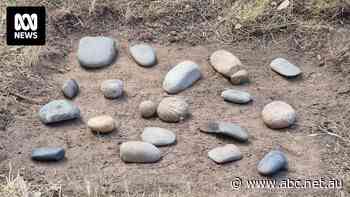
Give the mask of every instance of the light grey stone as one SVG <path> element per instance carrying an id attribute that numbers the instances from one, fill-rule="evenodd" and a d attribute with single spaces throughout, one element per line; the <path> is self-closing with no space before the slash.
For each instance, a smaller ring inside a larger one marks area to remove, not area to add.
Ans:
<path id="1" fill-rule="evenodd" d="M 66 100 L 54 100 L 45 105 L 40 109 L 39 114 L 40 119 L 43 123 L 48 124 L 73 119 L 80 118 L 80 109 L 72 103 Z"/>
<path id="2" fill-rule="evenodd" d="M 72 79 L 65 81 L 65 82 L 62 87 L 62 91 L 65 97 L 69 98 L 70 99 L 74 98 L 79 92 L 79 86 L 77 82 L 73 79 Z"/>
<path id="3" fill-rule="evenodd" d="M 78 51 L 78 59 L 81 66 L 88 68 L 99 68 L 107 66 L 113 63 L 113 62 L 116 58 L 117 54 L 117 44 L 112 38 L 99 36 L 97 37 L 84 37 L 80 39 Z"/>
<path id="4" fill-rule="evenodd" d="M 114 99 L 119 97 L 122 96 L 123 92 L 123 81 L 115 79 L 110 79 L 112 80 L 107 80 L 103 81 L 100 88 L 106 98 L 110 99 Z"/>
<path id="5" fill-rule="evenodd" d="M 273 60 L 270 65 L 271 69 L 283 76 L 288 77 L 295 77 L 301 74 L 302 73 L 300 69 L 300 68 L 295 65 L 291 63 L 287 60 L 282 58 L 277 58 Z"/>
<path id="6" fill-rule="evenodd" d="M 283 152 L 277 150 L 273 150 L 264 156 L 264 157 L 259 163 L 257 168 L 259 173 L 265 176 L 270 176 L 275 174 L 281 170 L 289 168 L 288 167 L 288 162 L 286 157 Z"/>
<path id="7" fill-rule="evenodd" d="M 238 104 L 244 104 L 248 103 L 252 101 L 252 98 L 250 94 L 246 92 L 237 90 L 229 89 L 231 90 L 227 90 L 223 91 L 221 95 L 224 99 L 226 101 Z"/>
<path id="8" fill-rule="evenodd" d="M 191 86 L 198 80 L 201 78 L 201 73 L 198 65 L 195 63 L 191 61 L 185 61 L 180 63 L 171 69 L 167 74 L 163 82 L 163 89 L 167 92 L 171 94 L 175 94 L 180 92 L 186 89 Z"/>
<path id="9" fill-rule="evenodd" d="M 176 140 L 176 136 L 172 131 L 165 129 L 157 127 L 146 127 L 143 132 L 141 136 L 142 140 L 146 142 L 150 143 L 156 146 L 162 146 L 174 144 Z"/>
<path id="10" fill-rule="evenodd" d="M 145 67 L 149 67 L 155 65 L 157 62 L 156 52 L 155 51 L 150 45 L 146 44 L 136 44 L 138 45 L 131 46 L 129 49 L 130 53 L 132 57 L 135 61 L 138 64 Z"/>
<path id="11" fill-rule="evenodd" d="M 217 122 L 210 121 L 210 122 L 204 124 L 200 126 L 199 130 L 205 133 L 218 134 L 227 136 L 243 142 L 248 140 L 248 134 L 246 130 L 237 124 L 219 121 Z"/>
<path id="12" fill-rule="evenodd" d="M 124 142 L 120 147 L 120 155 L 121 159 L 125 162 L 140 163 L 151 163 L 156 162 L 161 159 L 161 155 L 160 151 L 157 147 L 150 143 L 137 141 L 130 141 L 128 142 Z"/>
<path id="13" fill-rule="evenodd" d="M 219 164 L 225 163 L 242 159 L 243 156 L 238 147 L 232 144 L 227 144 L 227 145 L 219 147 L 213 149 L 208 152 L 208 157 L 214 161 Z"/>

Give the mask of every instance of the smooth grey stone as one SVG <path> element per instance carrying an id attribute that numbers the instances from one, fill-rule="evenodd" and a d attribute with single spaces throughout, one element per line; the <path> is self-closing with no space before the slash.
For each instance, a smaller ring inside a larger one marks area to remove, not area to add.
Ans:
<path id="1" fill-rule="evenodd" d="M 100 88 L 106 98 L 110 99 L 114 99 L 119 97 L 122 96 L 123 92 L 123 81 L 119 80 L 115 80 L 113 79 L 111 80 L 107 80 L 103 81 Z"/>
<path id="2" fill-rule="evenodd" d="M 175 94 L 180 92 L 186 89 L 191 86 L 198 80 L 201 78 L 201 73 L 197 64 L 191 61 L 185 61 L 180 63 L 171 69 L 167 74 L 163 82 L 163 89 L 167 92 L 171 94 Z"/>
<path id="3" fill-rule="evenodd" d="M 233 123 L 223 122 L 209 122 L 204 124 L 199 128 L 202 132 L 206 133 L 219 134 L 231 137 L 239 141 L 241 141 L 243 142 L 248 140 L 248 135 L 246 129 L 245 129 L 238 125 Z"/>
<path id="4" fill-rule="evenodd" d="M 100 37 L 84 37 L 80 39 L 78 51 L 78 59 L 81 66 L 88 68 L 99 68 L 107 66 L 113 63 L 113 62 L 116 58 L 117 54 L 117 45 L 115 41 L 111 38 L 107 37 L 103 37 L 99 36 Z"/>
<path id="5" fill-rule="evenodd" d="M 143 132 L 141 136 L 142 140 L 145 142 L 151 143 L 152 144 L 156 146 L 162 146 L 174 144 L 176 140 L 176 136 L 172 131 L 165 129 L 157 127 L 146 127 Z"/>
<path id="6" fill-rule="evenodd" d="M 77 82 L 73 79 L 69 79 L 71 80 L 68 80 L 64 83 L 62 87 L 62 91 L 65 97 L 69 98 L 70 99 L 74 98 L 79 92 L 79 86 Z"/>
<path id="7" fill-rule="evenodd" d="M 229 89 L 231 90 L 227 90 L 223 91 L 221 95 L 224 99 L 226 101 L 238 104 L 244 104 L 249 103 L 252 99 L 250 94 L 246 92 L 237 90 Z"/>
<path id="8" fill-rule="evenodd" d="M 272 175 L 280 171 L 280 170 L 287 169 L 288 167 L 288 162 L 286 157 L 283 152 L 277 150 L 273 150 L 264 156 L 264 157 L 259 163 L 257 168 L 259 173 L 263 175 L 268 176 Z"/>
<path id="9" fill-rule="evenodd" d="M 272 69 L 273 70 L 281 75 L 282 75 L 286 77 L 295 77 L 301 74 L 302 73 L 300 69 L 300 68 L 295 65 L 291 63 L 287 60 L 282 58 L 277 58 L 271 62 L 270 66 Z"/>
<path id="10" fill-rule="evenodd" d="M 44 147 L 42 148 L 36 148 L 32 150 L 32 154 L 31 156 L 33 160 L 42 161 L 59 161 L 63 159 L 65 155 L 65 152 L 63 148 L 62 148 Z"/>
<path id="11" fill-rule="evenodd" d="M 40 109 L 39 114 L 40 119 L 43 123 L 47 124 L 52 123 L 79 118 L 80 118 L 80 109 L 71 102 L 66 100 L 54 100 L 45 105 Z"/>
<path id="12" fill-rule="evenodd" d="M 217 163 L 220 164 L 229 162 L 239 160 L 243 157 L 238 147 L 232 144 L 227 144 L 227 145 L 215 148 L 208 152 L 208 157 Z"/>
<path id="13" fill-rule="evenodd" d="M 156 52 L 155 51 L 150 45 L 146 44 L 138 44 L 129 48 L 130 53 L 132 57 L 135 61 L 138 64 L 145 67 L 149 67 L 155 65 L 157 62 Z"/>
<path id="14" fill-rule="evenodd" d="M 161 159 L 161 155 L 160 151 L 157 147 L 150 143 L 137 141 L 130 141 L 128 142 L 124 142 L 120 147 L 120 155 L 121 159 L 125 162 L 140 163 L 151 163 L 156 162 Z"/>

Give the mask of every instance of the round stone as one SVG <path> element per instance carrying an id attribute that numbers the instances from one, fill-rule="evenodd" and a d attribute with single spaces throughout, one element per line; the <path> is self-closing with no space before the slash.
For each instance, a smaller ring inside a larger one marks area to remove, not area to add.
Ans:
<path id="1" fill-rule="evenodd" d="M 123 92 L 123 81 L 119 80 L 111 79 L 113 80 L 109 80 L 103 81 L 100 88 L 106 98 L 110 99 L 114 99 L 119 97 L 122 96 Z"/>
<path id="2" fill-rule="evenodd" d="M 287 60 L 282 58 L 277 58 L 271 62 L 270 66 L 272 70 L 283 76 L 288 77 L 295 77 L 301 74 L 301 72 L 300 68 L 295 65 L 291 63 Z"/>
<path id="3" fill-rule="evenodd" d="M 224 99 L 226 101 L 238 104 L 244 104 L 249 103 L 252 99 L 250 94 L 246 92 L 242 91 L 241 91 L 230 89 L 231 90 L 227 90 L 223 91 L 221 95 Z"/>
<path id="4" fill-rule="evenodd" d="M 219 122 L 210 121 L 210 122 L 203 124 L 200 126 L 199 130 L 205 133 L 213 134 L 217 134 L 227 136 L 242 142 L 244 142 L 248 140 L 248 135 L 247 130 L 236 124 L 227 122 L 217 121 Z"/>
<path id="5" fill-rule="evenodd" d="M 235 161 L 242 159 L 243 156 L 238 147 L 232 144 L 227 144 L 227 145 L 219 147 L 213 149 L 208 152 L 208 157 L 212 160 L 219 164 Z"/>
<path id="6" fill-rule="evenodd" d="M 149 67 L 155 65 L 157 62 L 156 53 L 155 51 L 150 45 L 146 44 L 136 44 L 138 45 L 131 46 L 129 49 L 130 53 L 132 57 L 135 61 L 138 64 L 145 67 Z"/>
<path id="7" fill-rule="evenodd" d="M 214 68 L 216 71 L 227 77 L 230 77 L 235 73 L 240 70 L 241 70 L 242 64 L 240 60 L 234 55 L 231 53 L 225 50 L 219 50 L 215 52 L 210 56 L 210 63 Z"/>
<path id="8" fill-rule="evenodd" d="M 78 51 L 78 59 L 81 66 L 88 68 L 98 68 L 107 66 L 113 63 L 113 62 L 116 58 L 117 54 L 117 45 L 113 39 L 108 37 L 104 37 L 98 36 L 100 37 L 84 37 L 80 39 Z"/>
<path id="9" fill-rule="evenodd" d="M 166 122 L 178 122 L 185 119 L 190 113 L 189 110 L 189 106 L 185 100 L 181 98 L 177 97 L 167 97 L 162 100 L 158 106 L 157 111 L 157 113 L 160 119 Z"/>
<path id="10" fill-rule="evenodd" d="M 32 150 L 31 158 L 34 160 L 41 161 L 59 161 L 63 159 L 64 159 L 65 154 L 65 150 L 63 148 L 53 147 L 43 147 L 41 148 L 36 148 Z"/>
<path id="11" fill-rule="evenodd" d="M 230 77 L 230 80 L 233 85 L 240 85 L 246 83 L 250 82 L 249 81 L 249 75 L 247 70 L 241 70 L 237 72 Z"/>
<path id="12" fill-rule="evenodd" d="M 157 147 L 152 144 L 146 142 L 134 141 L 130 141 L 128 142 L 124 142 L 120 147 L 120 155 L 121 159 L 125 162 L 140 163 L 151 163 L 156 162 L 161 159 L 161 155 L 160 151 Z"/>
<path id="13" fill-rule="evenodd" d="M 167 74 L 163 82 L 163 89 L 170 94 L 175 94 L 180 92 L 186 89 L 191 86 L 198 80 L 201 78 L 201 73 L 197 64 L 191 61 L 185 61 L 180 63 L 171 69 Z"/>
<path id="14" fill-rule="evenodd" d="M 65 97 L 69 98 L 70 99 L 74 98 L 79 92 L 79 86 L 77 82 L 73 79 L 69 79 L 71 80 L 68 80 L 64 83 L 62 87 L 62 91 Z"/>
<path id="15" fill-rule="evenodd" d="M 40 119 L 44 124 L 48 124 L 53 123 L 80 118 L 80 109 L 72 103 L 66 100 L 54 100 L 45 105 L 40 109 L 39 114 Z"/>
<path id="16" fill-rule="evenodd" d="M 150 101 L 145 101 L 141 102 L 139 106 L 139 110 L 141 114 L 142 117 L 144 118 L 148 118 L 152 117 L 156 115 L 157 107 L 157 106 L 154 102 Z"/>
<path id="17" fill-rule="evenodd" d="M 259 163 L 257 168 L 259 173 L 265 176 L 270 176 L 275 174 L 281 170 L 289 168 L 288 167 L 288 162 L 286 157 L 283 152 L 274 150 L 265 155 L 264 157 Z"/>
<path id="18" fill-rule="evenodd" d="M 164 146 L 174 144 L 176 140 L 176 136 L 173 132 L 166 129 L 161 128 L 157 127 L 146 127 L 143 132 L 141 136 L 142 140 L 145 142 L 151 143 L 152 144 L 156 146 Z"/>
<path id="19" fill-rule="evenodd" d="M 294 109 L 288 104 L 284 102 L 280 101 L 274 101 L 265 106 L 262 112 L 262 116 L 263 120 L 267 126 L 273 129 L 280 129 L 290 127 L 296 120 L 296 113 Z"/>
<path id="20" fill-rule="evenodd" d="M 115 122 L 113 118 L 109 116 L 105 115 L 101 115 L 103 116 L 98 116 L 90 119 L 88 120 L 87 125 L 92 131 L 99 133 L 108 133 L 112 132 L 115 128 Z"/>

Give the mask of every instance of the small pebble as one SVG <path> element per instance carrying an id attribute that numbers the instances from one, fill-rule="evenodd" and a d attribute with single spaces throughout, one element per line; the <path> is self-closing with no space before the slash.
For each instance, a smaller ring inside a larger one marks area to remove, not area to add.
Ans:
<path id="1" fill-rule="evenodd" d="M 249 93 L 242 91 L 241 91 L 230 89 L 231 90 L 227 90 L 223 91 L 221 95 L 224 99 L 226 101 L 238 104 L 244 104 L 248 103 L 252 101 L 251 95 Z"/>
<path id="2" fill-rule="evenodd" d="M 110 99 L 114 99 L 122 96 L 123 92 L 123 81 L 114 79 L 110 80 L 107 80 L 103 81 L 100 88 L 103 93 L 105 97 L 106 98 Z"/>
<path id="3" fill-rule="evenodd" d="M 289 127 L 296 121 L 296 113 L 294 109 L 288 104 L 282 101 L 274 101 L 265 106 L 262 112 L 262 116 L 263 120 L 267 126 L 273 129 L 281 129 Z"/>
<path id="4" fill-rule="evenodd" d="M 221 164 L 225 163 L 242 159 L 243 156 L 238 147 L 232 144 L 227 144 L 227 145 L 219 147 L 213 149 L 208 152 L 208 157 L 214 161 L 219 164 Z"/>
<path id="5" fill-rule="evenodd" d="M 31 158 L 34 160 L 41 161 L 59 161 L 63 159 L 64 159 L 65 153 L 64 149 L 63 148 L 49 147 L 44 147 L 42 148 L 36 148 L 32 150 Z"/>
<path id="6" fill-rule="evenodd" d="M 77 82 L 73 79 L 69 79 L 71 80 L 68 80 L 64 83 L 62 87 L 62 91 L 65 97 L 69 98 L 70 99 L 74 98 L 79 92 L 79 86 Z"/>
<path id="7" fill-rule="evenodd" d="M 142 141 L 150 143 L 156 146 L 164 146 L 174 144 L 176 140 L 176 136 L 172 131 L 165 129 L 157 127 L 146 127 L 141 135 Z"/>
<path id="8" fill-rule="evenodd" d="M 259 173 L 265 176 L 269 176 L 273 175 L 282 170 L 288 168 L 288 162 L 286 157 L 283 152 L 274 150 L 265 155 L 264 157 L 259 163 L 257 168 Z"/>
<path id="9" fill-rule="evenodd" d="M 237 72 L 230 77 L 230 80 L 233 85 L 240 85 L 246 83 L 250 82 L 249 81 L 249 76 L 248 71 L 243 69 L 244 70 L 241 70 Z"/>
<path id="10" fill-rule="evenodd" d="M 128 141 L 130 142 L 125 142 L 121 144 L 120 149 L 120 155 L 121 159 L 125 162 L 138 163 L 153 163 L 158 161 L 161 157 L 161 153 L 159 149 L 157 147 L 150 143 L 137 141 Z"/>
<path id="11" fill-rule="evenodd" d="M 88 120 L 87 125 L 92 131 L 99 133 L 108 133 L 112 132 L 115 128 L 115 122 L 113 118 L 109 116 L 105 115 L 101 115 L 103 116 L 98 116 L 90 119 Z"/>
<path id="12" fill-rule="evenodd" d="M 138 64 L 145 67 L 149 67 L 155 65 L 157 62 L 156 52 L 155 51 L 150 45 L 146 44 L 136 44 L 138 45 L 131 46 L 129 49 L 131 55 L 137 64 Z"/>
<path id="13" fill-rule="evenodd" d="M 187 102 L 183 99 L 179 97 L 167 97 L 162 100 L 158 106 L 157 111 L 157 113 L 160 119 L 166 122 L 178 122 L 188 117 L 190 113 L 189 110 L 189 106 Z"/>
<path id="14" fill-rule="evenodd" d="M 156 114 L 157 109 L 157 105 L 152 101 L 144 101 L 142 102 L 141 102 L 139 106 L 139 110 L 140 112 L 142 117 L 145 118 L 150 118 L 155 116 Z"/>

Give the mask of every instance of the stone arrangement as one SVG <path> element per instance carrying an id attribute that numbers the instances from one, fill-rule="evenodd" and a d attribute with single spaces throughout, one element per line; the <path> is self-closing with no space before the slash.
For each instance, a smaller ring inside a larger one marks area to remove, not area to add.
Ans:
<path id="1" fill-rule="evenodd" d="M 162 86 L 165 92 L 171 95 L 164 98 L 158 103 L 148 100 L 141 102 L 139 106 L 139 111 L 142 118 L 158 117 L 161 121 L 172 123 L 183 121 L 190 116 L 190 107 L 185 98 L 172 94 L 177 94 L 194 85 L 202 77 L 200 66 L 192 61 L 186 60 L 176 65 L 166 74 Z M 177 140 L 174 132 L 164 128 L 156 127 L 146 127 L 140 136 L 140 141 L 128 141 L 121 144 L 120 149 L 120 159 L 127 163 L 151 163 L 159 161 L 162 157 L 159 147 L 175 145 Z M 112 38 L 104 37 L 84 37 L 80 40 L 77 58 L 81 66 L 90 69 L 96 69 L 110 65 L 117 59 L 118 45 Z M 241 85 L 250 81 L 249 73 L 238 57 L 225 50 L 219 50 L 210 55 L 209 62 L 212 68 L 229 80 L 234 85 Z M 265 106 L 262 112 L 262 120 L 270 129 L 282 129 L 292 126 L 296 120 L 296 112 L 290 105 L 282 101 L 273 101 Z M 44 124 L 48 124 L 80 118 L 80 109 L 69 100 L 54 100 L 43 106 L 39 112 L 40 119 Z M 199 126 L 201 132 L 211 135 L 221 135 L 242 143 L 247 142 L 249 137 L 247 130 L 236 123 L 217 121 L 209 121 Z M 270 176 L 288 168 L 287 158 L 281 150 L 272 150 L 258 162 L 257 169 L 261 175 Z M 129 53 L 132 59 L 139 65 L 143 67 L 150 67 L 157 64 L 157 57 L 156 52 L 149 44 L 139 44 L 129 47 Z M 208 158 L 219 164 L 241 160 L 244 156 L 237 146 L 233 144 L 228 144 L 213 149 L 208 152 Z M 118 129 L 114 119 L 108 115 L 99 115 L 88 120 L 87 127 L 94 133 L 107 134 Z M 64 159 L 65 149 L 58 147 L 41 147 L 32 150 L 32 159 L 39 161 L 59 161 Z M 270 66 L 273 71 L 287 78 L 295 77 L 301 74 L 301 70 L 297 66 L 282 58 L 277 58 L 271 62 Z M 123 94 L 123 81 L 116 79 L 107 79 L 100 84 L 101 95 L 108 99 L 119 99 Z M 222 92 L 221 97 L 227 102 L 242 105 L 252 102 L 253 98 L 249 93 L 233 89 L 229 89 Z M 62 92 L 66 99 L 73 99 L 79 94 L 79 85 L 73 78 L 63 83 Z"/>

